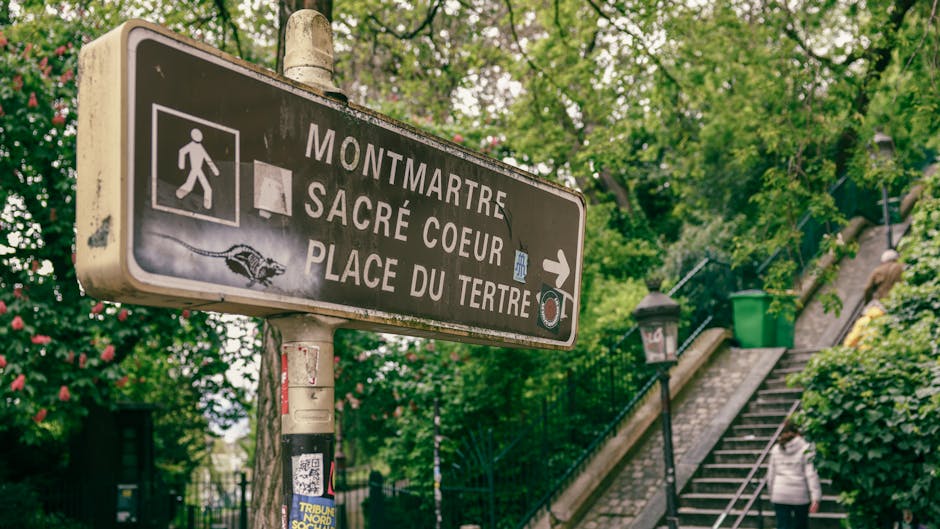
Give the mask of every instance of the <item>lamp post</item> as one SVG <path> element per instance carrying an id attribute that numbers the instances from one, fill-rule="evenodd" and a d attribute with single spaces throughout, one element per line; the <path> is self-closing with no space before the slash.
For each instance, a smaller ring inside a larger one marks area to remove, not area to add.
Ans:
<path id="1" fill-rule="evenodd" d="M 894 158 L 895 150 L 892 137 L 880 131 L 875 133 L 873 140 L 877 148 L 876 156 L 880 164 L 885 164 Z M 882 186 L 882 204 L 884 224 L 886 228 L 887 248 L 893 250 L 893 245 L 888 200 L 888 194 L 886 185 L 883 181 Z"/>
<path id="2" fill-rule="evenodd" d="M 638 304 L 633 313 L 641 334 L 647 364 L 654 365 L 658 368 L 658 372 L 662 404 L 662 425 L 664 445 L 666 511 L 666 520 L 669 529 L 678 529 L 678 502 L 676 490 L 676 478 L 673 452 L 670 408 L 669 367 L 677 362 L 678 323 L 680 311 L 679 303 L 659 291 L 659 283 L 650 281 L 648 285 L 650 291 L 646 297 Z"/>

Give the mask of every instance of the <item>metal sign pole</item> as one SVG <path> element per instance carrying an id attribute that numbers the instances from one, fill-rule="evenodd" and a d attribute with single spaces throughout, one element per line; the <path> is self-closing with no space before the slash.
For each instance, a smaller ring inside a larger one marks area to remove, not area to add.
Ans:
<path id="1" fill-rule="evenodd" d="M 280 330 L 282 336 L 281 357 L 281 442 L 283 470 L 283 501 L 281 513 L 282 527 L 326 528 L 335 527 L 335 495 L 333 486 L 335 431 L 333 334 L 336 328 L 343 323 L 342 319 L 306 314 L 291 314 L 280 317 L 272 317 L 268 321 Z"/>
<path id="2" fill-rule="evenodd" d="M 283 479 L 282 528 L 336 528 L 334 477 L 335 421 L 334 330 L 347 321 L 339 318 L 299 313 L 269 318 L 269 322 L 281 331 L 281 440 Z M 285 75 L 345 101 L 345 96 L 332 82 L 333 64 L 332 33 L 326 16 L 312 10 L 299 10 L 289 17 L 285 38 Z"/>

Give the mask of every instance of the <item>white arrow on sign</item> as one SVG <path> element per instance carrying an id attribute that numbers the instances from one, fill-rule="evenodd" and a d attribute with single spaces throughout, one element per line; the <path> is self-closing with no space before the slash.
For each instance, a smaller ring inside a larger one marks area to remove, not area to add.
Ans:
<path id="1" fill-rule="evenodd" d="M 554 261 L 548 258 L 544 259 L 542 264 L 545 271 L 549 273 L 558 274 L 555 283 L 557 289 L 562 287 L 570 272 L 570 268 L 565 255 L 562 249 L 559 249 L 557 255 L 558 260 Z"/>

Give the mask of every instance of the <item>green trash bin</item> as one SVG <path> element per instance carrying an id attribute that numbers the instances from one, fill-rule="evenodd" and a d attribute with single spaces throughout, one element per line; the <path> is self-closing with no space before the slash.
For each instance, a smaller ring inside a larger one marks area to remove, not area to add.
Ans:
<path id="1" fill-rule="evenodd" d="M 794 344 L 794 327 L 796 316 L 796 300 L 795 296 L 789 295 L 778 295 L 774 297 L 779 303 L 780 310 L 770 316 L 775 316 L 775 336 L 774 345 L 778 347 L 792 348 Z"/>
<path id="2" fill-rule="evenodd" d="M 777 321 L 768 315 L 768 310 L 772 300 L 771 295 L 761 290 L 746 290 L 730 294 L 730 298 L 732 302 L 734 335 L 741 347 L 745 348 L 768 347 L 774 346 L 776 339 L 776 333 Z"/>

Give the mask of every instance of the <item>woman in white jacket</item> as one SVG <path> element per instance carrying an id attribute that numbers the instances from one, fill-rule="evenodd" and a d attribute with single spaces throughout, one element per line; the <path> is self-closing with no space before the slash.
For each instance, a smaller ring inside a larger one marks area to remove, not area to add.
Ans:
<path id="1" fill-rule="evenodd" d="M 778 441 L 771 450 L 767 479 L 771 500 L 774 505 L 778 529 L 808 529 L 809 513 L 814 513 L 818 511 L 821 494 L 820 482 L 812 460 L 814 454 L 812 445 L 803 439 L 795 425 L 788 421 L 784 426 Z"/>

